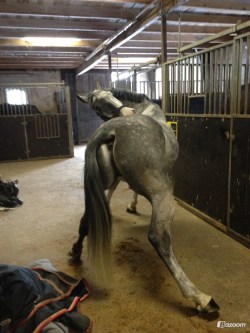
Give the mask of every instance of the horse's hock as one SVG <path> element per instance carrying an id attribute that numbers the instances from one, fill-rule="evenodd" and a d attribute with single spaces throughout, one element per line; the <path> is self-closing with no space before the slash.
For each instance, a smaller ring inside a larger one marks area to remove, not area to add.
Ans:
<path id="1" fill-rule="evenodd" d="M 113 262 L 113 280 L 110 284 L 110 289 L 103 290 L 92 280 L 87 259 L 87 251 L 83 252 L 83 263 L 77 267 L 69 266 L 67 259 L 67 251 L 74 240 L 83 211 L 83 202 L 84 198 L 82 170 L 83 162 L 83 147 L 76 147 L 74 158 L 69 158 L 38 161 L 1 163 L 1 175 L 3 179 L 19 179 L 20 198 L 24 201 L 23 205 L 10 211 L 0 213 L 0 244 L 1 262 L 11 264 L 24 265 L 40 258 L 48 258 L 58 269 L 77 277 L 84 276 L 91 286 L 93 294 L 81 307 L 81 311 L 94 321 L 93 333 L 126 333 L 137 332 L 141 333 L 184 332 L 218 332 L 217 321 L 248 323 L 244 332 L 249 332 L 249 302 L 250 294 L 248 283 L 250 274 L 248 249 L 176 204 L 176 212 L 172 230 L 173 246 L 177 259 L 193 281 L 206 292 L 213 295 L 221 306 L 220 316 L 211 321 L 197 316 L 190 302 L 184 299 L 174 281 L 147 240 L 148 225 L 151 213 L 151 207 L 145 199 L 139 196 L 138 215 L 126 214 L 126 206 L 133 195 L 125 183 L 121 183 L 111 201 L 113 220 L 113 242 L 112 246 Z"/>

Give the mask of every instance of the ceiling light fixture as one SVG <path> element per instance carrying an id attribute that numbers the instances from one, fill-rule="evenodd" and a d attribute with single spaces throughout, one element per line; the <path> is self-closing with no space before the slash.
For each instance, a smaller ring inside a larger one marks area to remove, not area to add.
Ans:
<path id="1" fill-rule="evenodd" d="M 29 44 L 31 45 L 29 46 L 45 46 L 43 47 L 49 46 L 53 47 L 53 46 L 57 47 L 70 46 L 75 46 L 81 40 L 78 38 L 60 38 L 42 37 L 26 37 L 22 38 L 22 40 Z"/>

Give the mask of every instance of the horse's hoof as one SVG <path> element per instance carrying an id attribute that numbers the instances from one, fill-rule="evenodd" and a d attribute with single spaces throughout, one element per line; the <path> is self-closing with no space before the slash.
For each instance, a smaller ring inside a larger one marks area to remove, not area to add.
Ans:
<path id="1" fill-rule="evenodd" d="M 73 257 L 72 257 L 68 259 L 68 264 L 71 266 L 77 266 L 83 263 L 82 262 L 82 261 L 80 257 L 75 258 Z"/>
<path id="2" fill-rule="evenodd" d="M 138 215 L 138 213 L 136 209 L 135 210 L 128 207 L 127 206 L 126 212 L 132 214 Z"/>
<path id="3" fill-rule="evenodd" d="M 81 262 L 81 253 L 75 253 L 72 249 L 68 252 L 68 256 L 70 257 L 68 260 L 69 265 L 77 265 L 81 264 L 82 260 Z"/>
<path id="4" fill-rule="evenodd" d="M 73 259 L 71 260 L 80 261 L 81 255 L 82 252 L 76 252 L 72 249 L 68 252 L 68 256 L 69 256 Z"/>
<path id="5" fill-rule="evenodd" d="M 208 314 L 218 312 L 220 310 L 220 306 L 215 302 L 213 298 L 212 297 L 210 301 L 204 308 L 200 309 L 198 307 L 198 312 L 201 314 Z"/>

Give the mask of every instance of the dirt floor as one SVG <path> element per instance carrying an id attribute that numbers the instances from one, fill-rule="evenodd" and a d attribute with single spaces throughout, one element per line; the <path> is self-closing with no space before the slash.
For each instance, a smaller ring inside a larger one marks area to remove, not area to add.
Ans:
<path id="1" fill-rule="evenodd" d="M 112 199 L 113 227 L 113 278 L 109 289 L 104 289 L 93 280 L 88 267 L 86 250 L 84 250 L 82 265 L 76 267 L 69 265 L 67 255 L 68 250 L 76 239 L 79 221 L 84 211 L 83 166 L 84 147 L 79 146 L 75 150 L 75 158 L 7 163 L 0 163 L 0 174 L 3 179 L 19 179 L 20 197 L 24 202 L 23 206 L 7 212 L 0 212 L 0 262 L 9 264 L 24 265 L 36 259 L 47 258 L 59 269 L 78 278 L 84 276 L 92 289 L 92 294 L 81 306 L 81 310 L 94 321 L 93 333 L 151 333 L 220 332 L 222 328 L 217 328 L 217 321 L 225 321 L 229 323 L 247 323 L 246 328 L 223 328 L 224 332 L 250 332 L 250 253 L 248 249 L 176 204 L 176 214 L 172 229 L 174 251 L 178 260 L 189 277 L 202 291 L 212 295 L 221 308 L 218 318 L 203 318 L 198 316 L 193 308 L 193 304 L 183 298 L 172 277 L 147 240 L 148 225 L 150 220 L 151 208 L 145 199 L 140 196 L 138 208 L 139 215 L 126 214 L 126 207 L 132 197 L 132 192 L 125 183 L 120 184 Z"/>

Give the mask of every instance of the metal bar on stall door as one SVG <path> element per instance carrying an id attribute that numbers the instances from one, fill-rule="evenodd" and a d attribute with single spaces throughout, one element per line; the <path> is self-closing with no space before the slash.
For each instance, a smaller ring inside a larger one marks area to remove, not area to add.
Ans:
<path id="1" fill-rule="evenodd" d="M 232 69 L 231 67 L 232 73 L 232 83 L 231 92 L 230 111 L 230 115 L 232 116 L 236 115 L 237 111 L 236 112 L 237 106 L 237 87 L 238 69 L 238 61 L 237 57 L 238 53 L 238 40 L 235 40 L 233 45 L 232 54 Z"/>
<path id="2" fill-rule="evenodd" d="M 50 129 L 50 117 L 52 116 L 46 115 L 44 116 L 44 120 L 45 130 L 43 136 L 45 138 L 49 138 L 51 136 Z"/>
<path id="3" fill-rule="evenodd" d="M 176 107 L 176 103 L 175 88 L 175 80 L 176 66 L 175 68 L 176 64 L 177 63 L 173 63 L 173 99 L 174 97 L 173 102 L 174 113 L 177 113 Z"/>
<path id="4" fill-rule="evenodd" d="M 43 114 L 40 120 L 41 122 L 41 129 L 40 138 L 44 138 L 44 134 L 45 135 L 44 133 L 46 132 L 45 122 L 44 118 L 47 116 Z"/>
<path id="5" fill-rule="evenodd" d="M 179 83 L 180 89 L 180 108 L 182 115 L 184 112 L 184 102 L 183 85 L 183 61 L 181 60 L 179 61 L 180 73 L 180 85 Z"/>
<path id="6" fill-rule="evenodd" d="M 209 84 L 210 80 L 209 75 L 209 68 L 208 57 L 209 53 L 207 51 L 205 54 L 205 74 L 204 91 L 204 114 L 207 114 L 208 112 L 208 107 L 207 100 L 209 89 Z"/>
<path id="7" fill-rule="evenodd" d="M 186 113 L 190 113 L 190 101 L 189 97 L 191 94 L 191 84 L 190 80 L 191 82 L 190 69 L 190 57 L 188 57 L 187 72 L 187 84 L 188 82 L 187 87 L 188 101 L 187 110 L 188 112 Z"/>
<path id="8" fill-rule="evenodd" d="M 191 94 L 194 95 L 194 55 L 192 58 L 191 73 Z"/>
<path id="9" fill-rule="evenodd" d="M 0 99 L 1 103 L 0 112 L 0 116 L 4 115 L 3 110 L 4 103 L 5 101 L 3 97 L 4 97 L 3 91 L 5 90 L 0 88 Z"/>
<path id="10" fill-rule="evenodd" d="M 210 61 L 209 62 L 209 72 L 210 70 L 209 79 L 209 107 L 208 114 L 211 114 L 212 108 L 212 95 L 213 87 L 214 81 L 213 83 L 214 78 L 213 71 L 213 53 L 211 50 L 209 53 L 210 57 L 209 58 Z"/>
<path id="11" fill-rule="evenodd" d="M 231 193 L 232 175 L 232 171 L 233 149 L 233 141 L 234 121 L 234 117 L 236 113 L 235 109 L 236 107 L 237 87 L 238 69 L 238 59 L 237 59 L 239 52 L 238 53 L 239 49 L 238 41 L 234 39 L 234 42 L 232 46 L 232 53 L 231 51 L 232 57 L 232 85 L 231 89 L 230 112 L 230 137 L 229 142 L 228 175 L 228 182 L 227 205 L 227 227 L 230 228 L 231 216 Z"/>
<path id="12" fill-rule="evenodd" d="M 243 44 L 243 40 L 241 37 L 239 40 L 238 58 L 238 72 L 237 93 L 237 107 L 236 112 L 237 114 L 241 114 L 243 110 L 241 110 L 241 98 L 242 100 L 241 88 L 242 70 L 242 56 Z M 244 106 L 244 103 L 243 104 Z"/>
<path id="13" fill-rule="evenodd" d="M 222 109 L 222 102 L 223 80 L 223 60 L 224 48 L 223 46 L 220 50 L 219 67 L 219 103 L 218 108 L 219 114 L 223 114 L 224 113 Z"/>
<path id="14" fill-rule="evenodd" d="M 66 102 L 67 114 L 68 132 L 69 148 L 71 157 L 72 156 L 74 156 L 74 150 L 73 139 L 72 132 L 73 134 L 72 116 L 71 104 L 70 95 L 70 90 L 68 86 L 66 86 L 65 88 L 64 86 L 65 92 Z M 58 123 L 58 135 L 60 138 L 60 131 L 59 120 Z"/>
<path id="15" fill-rule="evenodd" d="M 199 70 L 200 74 L 200 94 L 204 95 L 204 54 L 201 54 L 200 57 L 200 72 Z"/>
<path id="16" fill-rule="evenodd" d="M 183 71 L 184 75 L 183 76 L 183 99 L 184 103 L 183 108 L 183 113 L 186 114 L 187 112 L 187 93 L 186 80 L 187 82 L 186 73 L 186 63 L 185 58 L 182 63 Z"/>
<path id="17" fill-rule="evenodd" d="M 246 39 L 246 63 L 245 80 L 245 95 L 244 112 L 245 116 L 248 112 L 248 107 L 249 107 L 248 103 L 249 89 L 249 62 L 250 44 L 250 35 L 248 35 Z"/>
<path id="18" fill-rule="evenodd" d="M 48 137 L 51 138 L 55 138 L 56 136 L 56 132 L 54 131 L 55 127 L 54 125 L 55 121 L 55 115 L 50 115 L 46 116 L 48 117 L 48 122 L 49 128 L 48 135 L 49 133 Z"/>
<path id="19" fill-rule="evenodd" d="M 172 101 L 171 100 L 173 113 L 175 113 L 175 107 L 174 98 L 175 100 L 174 93 L 175 89 L 174 88 L 174 64 L 172 64 L 171 67 L 171 91 L 172 89 L 171 93 Z"/>
<path id="20" fill-rule="evenodd" d="M 217 105 L 218 89 L 218 51 L 216 48 L 215 52 L 215 56 L 214 69 L 214 83 L 213 100 L 214 107 L 213 111 L 213 114 L 217 114 Z"/>
<path id="21" fill-rule="evenodd" d="M 172 112 L 171 107 L 171 102 L 170 87 L 171 83 L 170 81 L 169 66 L 164 64 L 162 66 L 162 105 L 162 109 L 164 113 L 170 113 Z M 163 91 L 165 91 L 164 95 L 163 92 Z"/>
<path id="22" fill-rule="evenodd" d="M 189 89 L 188 87 L 189 91 L 189 94 L 192 95 L 192 59 L 193 59 L 191 55 L 189 58 L 188 74 L 189 78 L 188 77 L 189 83 Z"/>
<path id="23" fill-rule="evenodd" d="M 230 82 L 231 78 L 230 76 L 229 57 L 229 47 L 231 46 L 226 46 L 225 51 L 225 60 L 226 58 L 224 73 L 224 114 L 229 114 L 230 112 L 230 102 L 229 98 L 231 94 L 230 93 Z M 229 113 L 228 111 L 229 109 Z"/>
<path id="24" fill-rule="evenodd" d="M 181 82 L 180 84 L 181 78 L 180 67 L 180 63 L 178 60 L 177 65 L 177 113 L 181 113 L 181 101 L 180 86 Z"/>
<path id="25" fill-rule="evenodd" d="M 57 137 L 60 138 L 60 121 L 59 123 L 60 116 L 58 115 L 56 115 L 56 119 L 57 133 Z M 71 120 L 71 113 L 69 116 L 70 122 L 68 122 L 68 127 L 70 128 L 72 127 Z M 71 135 L 71 139 L 70 136 L 73 132 L 69 131 L 69 141 L 73 141 L 72 140 L 73 137 Z"/>
<path id="26" fill-rule="evenodd" d="M 57 126 L 56 126 L 58 122 L 58 116 L 59 115 L 55 114 L 51 116 L 51 127 L 52 133 L 54 138 L 57 138 L 58 136 L 57 130 Z"/>
<path id="27" fill-rule="evenodd" d="M 172 83 L 172 107 L 173 113 L 175 113 L 176 112 L 175 107 L 175 98 L 174 94 L 175 90 L 174 85 L 174 64 L 172 64 L 171 67 L 171 77 L 172 81 L 171 79 Z"/>
<path id="28" fill-rule="evenodd" d="M 50 115 L 49 118 L 49 123 L 50 133 L 50 137 L 55 138 L 57 135 L 55 127 L 56 117 L 56 115 Z"/>
<path id="29" fill-rule="evenodd" d="M 196 55 L 195 58 L 195 64 L 196 74 L 195 72 L 196 76 L 196 86 L 195 91 L 196 89 L 196 94 L 194 95 L 198 95 L 199 87 L 199 73 L 198 68 L 199 64 L 198 55 Z"/>

